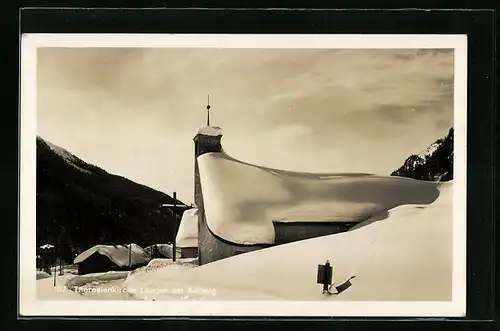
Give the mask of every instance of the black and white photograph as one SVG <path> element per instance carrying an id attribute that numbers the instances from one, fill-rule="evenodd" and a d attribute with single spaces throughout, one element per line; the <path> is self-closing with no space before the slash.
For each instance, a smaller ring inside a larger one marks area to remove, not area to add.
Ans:
<path id="1" fill-rule="evenodd" d="M 22 54 L 20 264 L 21 309 L 30 315 L 174 315 L 399 316 L 465 316 L 466 40 L 462 35 L 119 35 L 35 35 L 24 35 Z"/>

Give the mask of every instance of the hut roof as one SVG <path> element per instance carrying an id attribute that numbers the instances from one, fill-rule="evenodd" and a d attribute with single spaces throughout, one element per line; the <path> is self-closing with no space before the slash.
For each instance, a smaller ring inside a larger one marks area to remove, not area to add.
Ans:
<path id="1" fill-rule="evenodd" d="M 74 263 L 77 264 L 82 262 L 94 254 L 100 254 L 108 257 L 115 264 L 120 267 L 129 266 L 129 244 L 125 245 L 98 245 L 94 246 L 80 254 L 74 259 Z M 134 265 L 146 263 L 150 260 L 148 256 L 141 247 L 136 244 L 131 244 L 130 261 L 130 265 Z"/>

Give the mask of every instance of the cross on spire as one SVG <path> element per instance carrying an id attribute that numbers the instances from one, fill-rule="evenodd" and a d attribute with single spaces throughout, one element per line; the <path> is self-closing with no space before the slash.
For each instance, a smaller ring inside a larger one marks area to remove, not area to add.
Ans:
<path id="1" fill-rule="evenodd" d="M 208 94 L 207 103 L 207 107 L 206 105 L 207 113 L 207 126 L 210 126 L 210 101 L 209 96 Z"/>

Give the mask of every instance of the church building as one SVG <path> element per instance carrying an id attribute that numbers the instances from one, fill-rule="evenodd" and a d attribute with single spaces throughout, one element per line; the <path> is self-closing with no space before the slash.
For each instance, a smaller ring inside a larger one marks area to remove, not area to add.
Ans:
<path id="1" fill-rule="evenodd" d="M 272 225 L 274 226 L 275 238 L 272 243 L 267 241 L 258 242 L 260 240 L 244 242 L 233 241 L 230 237 L 226 238 L 218 235 L 212 230 L 207 222 L 207 216 L 205 211 L 207 203 L 204 198 L 204 192 L 201 178 L 205 173 L 200 173 L 199 158 L 207 154 L 219 154 L 223 153 L 222 142 L 222 128 L 210 125 L 210 105 L 207 105 L 207 122 L 205 127 L 199 129 L 194 138 L 195 150 L 194 197 L 197 208 L 198 224 L 198 257 L 200 265 L 236 255 L 276 245 L 345 231 L 350 227 L 356 224 L 356 222 L 339 223 L 337 222 L 309 222 L 305 221 L 281 222 L 278 220 L 273 221 Z M 229 176 L 225 177 L 221 172 L 222 177 L 221 180 L 230 182 L 236 179 Z M 246 190 L 245 186 L 237 189 Z"/>
<path id="2" fill-rule="evenodd" d="M 403 204 L 430 204 L 439 194 L 434 184 L 401 177 L 382 176 L 360 173 L 308 173 L 277 169 L 251 164 L 236 159 L 226 154 L 222 146 L 222 128 L 210 125 L 210 105 L 207 109 L 208 113 L 206 126 L 199 129 L 193 139 L 195 147 L 194 172 L 194 198 L 196 209 L 184 218 L 192 223 L 197 216 L 197 234 L 192 230 L 178 237 L 197 238 L 198 260 L 201 265 L 240 254 L 274 246 L 347 231 L 363 221 L 385 217 L 387 210 Z"/>

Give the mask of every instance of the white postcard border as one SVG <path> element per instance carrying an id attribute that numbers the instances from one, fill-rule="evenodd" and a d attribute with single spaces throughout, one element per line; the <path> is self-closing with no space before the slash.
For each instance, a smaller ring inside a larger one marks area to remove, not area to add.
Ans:
<path id="1" fill-rule="evenodd" d="M 414 316 L 425 317 L 464 316 L 466 308 L 466 184 L 467 42 L 466 35 L 277 35 L 152 34 L 24 34 L 21 41 L 21 80 L 20 135 L 19 139 L 20 155 L 19 283 L 19 313 L 23 316 L 122 316 L 327 316 Z M 36 300 L 35 260 L 36 240 L 36 114 L 36 52 L 39 47 L 141 47 L 164 48 L 172 47 L 249 48 L 295 48 L 404 49 L 417 48 L 454 49 L 455 72 L 454 97 L 454 133 L 455 145 L 453 213 L 453 276 L 452 301 L 447 302 L 313 302 L 285 301 L 281 302 L 267 301 L 163 301 L 159 302 L 139 301 L 84 301 Z"/>

